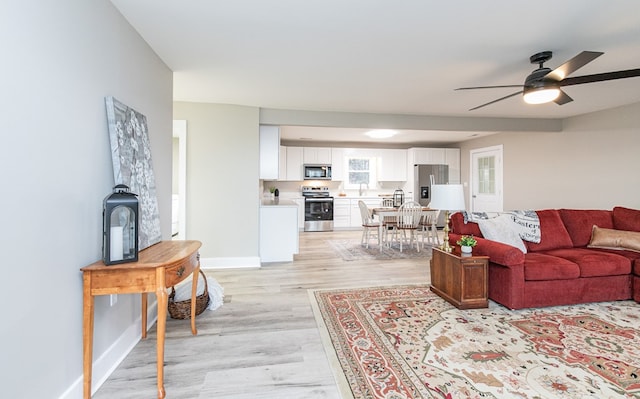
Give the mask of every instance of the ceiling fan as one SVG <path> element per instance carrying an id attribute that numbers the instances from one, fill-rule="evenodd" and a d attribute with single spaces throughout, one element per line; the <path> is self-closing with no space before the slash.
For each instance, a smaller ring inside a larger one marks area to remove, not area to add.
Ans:
<path id="1" fill-rule="evenodd" d="M 470 109 L 470 111 L 484 107 L 523 93 L 524 101 L 530 104 L 540 104 L 553 101 L 560 106 L 574 100 L 560 88 L 566 86 L 634 77 L 640 76 L 640 69 L 625 70 L 573 77 L 566 77 L 603 54 L 603 52 L 584 51 L 553 70 L 542 65 L 552 58 L 552 51 L 544 51 L 530 56 L 530 63 L 538 64 L 538 68 L 526 77 L 524 84 L 520 85 L 508 85 L 465 87 L 454 89 L 461 90 L 519 87 L 520 91 L 508 95 Z"/>

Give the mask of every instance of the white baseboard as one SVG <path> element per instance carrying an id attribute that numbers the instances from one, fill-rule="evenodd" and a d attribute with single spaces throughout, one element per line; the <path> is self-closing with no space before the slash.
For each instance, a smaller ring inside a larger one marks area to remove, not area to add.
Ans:
<path id="1" fill-rule="evenodd" d="M 140 328 L 142 320 L 139 317 L 133 324 L 129 326 L 111 346 L 93 362 L 92 371 L 92 395 L 96 392 L 115 370 L 142 338 Z M 83 397 L 83 375 L 80 375 L 75 381 L 58 399 L 74 399 Z M 147 325 L 147 331 L 151 328 L 157 320 L 157 302 L 149 302 L 147 313 L 149 317 Z"/>
<path id="2" fill-rule="evenodd" d="M 218 269 L 241 268 L 260 268 L 261 266 L 260 257 L 219 257 L 217 258 L 200 258 L 200 264 L 202 269 Z"/>

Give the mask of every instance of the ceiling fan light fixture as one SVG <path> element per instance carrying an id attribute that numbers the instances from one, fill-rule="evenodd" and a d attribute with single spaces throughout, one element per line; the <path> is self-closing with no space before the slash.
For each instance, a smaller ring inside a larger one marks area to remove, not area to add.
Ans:
<path id="1" fill-rule="evenodd" d="M 531 104 L 540 104 L 547 103 L 553 101 L 559 97 L 560 93 L 560 88 L 553 86 L 541 86 L 539 87 L 525 88 L 523 96 L 526 103 Z"/>

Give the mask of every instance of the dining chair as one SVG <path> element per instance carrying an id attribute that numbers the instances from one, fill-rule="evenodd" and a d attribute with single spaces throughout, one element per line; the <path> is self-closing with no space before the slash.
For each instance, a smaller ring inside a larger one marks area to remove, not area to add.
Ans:
<path id="1" fill-rule="evenodd" d="M 397 218 L 394 216 L 384 216 L 380 221 L 383 225 L 383 237 L 381 237 L 382 242 L 388 246 L 391 244 L 387 237 L 390 232 L 395 236 L 397 223 L 396 222 Z M 394 204 L 393 198 L 383 198 L 381 202 L 381 207 L 386 208 L 393 208 L 393 202 Z"/>
<path id="2" fill-rule="evenodd" d="M 424 250 L 425 244 L 425 239 L 427 244 L 434 246 L 435 245 L 439 245 L 440 243 L 439 237 L 437 231 L 437 222 L 440 211 L 438 210 L 431 210 L 429 211 L 423 211 L 423 216 L 422 216 L 418 230 L 418 234 L 422 236 L 422 247 Z"/>
<path id="3" fill-rule="evenodd" d="M 363 231 L 361 241 L 361 245 L 365 245 L 368 250 L 369 246 L 369 241 L 372 237 L 372 233 L 377 239 L 379 247 L 381 244 L 381 238 L 379 232 L 380 222 L 374 221 L 371 213 L 366 204 L 361 200 L 358 203 L 361 215 L 362 221 Z"/>
<path id="4" fill-rule="evenodd" d="M 400 206 L 398 210 L 397 221 L 397 227 L 398 233 L 402 232 L 402 237 L 398 238 L 400 245 L 400 252 L 403 252 L 403 242 L 407 240 L 407 232 L 409 232 L 410 238 L 409 245 L 410 249 L 413 245 L 414 240 L 416 244 L 416 249 L 419 253 L 420 249 L 416 235 L 420 226 L 420 222 L 422 218 L 422 205 L 414 201 L 407 201 Z"/>

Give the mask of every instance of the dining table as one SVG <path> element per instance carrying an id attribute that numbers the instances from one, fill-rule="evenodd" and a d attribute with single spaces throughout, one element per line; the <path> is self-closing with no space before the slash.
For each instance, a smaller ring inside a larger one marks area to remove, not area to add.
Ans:
<path id="1" fill-rule="evenodd" d="M 377 216 L 379 220 L 378 232 L 380 239 L 382 240 L 384 230 L 385 226 L 383 222 L 385 217 L 397 217 L 399 213 L 399 207 L 378 207 L 370 209 L 372 216 Z M 423 216 L 426 215 L 430 212 L 437 212 L 437 210 L 426 207 L 423 207 L 422 210 Z M 381 253 L 383 244 L 381 240 L 381 245 L 380 243 L 379 247 Z M 433 220 L 433 224 L 437 223 L 436 222 L 435 217 Z M 433 225 L 432 228 L 436 228 Z"/>

